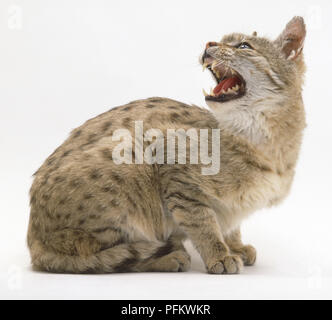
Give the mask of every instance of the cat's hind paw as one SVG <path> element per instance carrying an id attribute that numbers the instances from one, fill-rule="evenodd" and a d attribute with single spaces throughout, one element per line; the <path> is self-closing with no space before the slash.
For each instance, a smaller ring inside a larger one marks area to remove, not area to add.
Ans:
<path id="1" fill-rule="evenodd" d="M 154 260 L 148 264 L 148 265 L 143 268 L 143 271 L 156 272 L 184 272 L 190 270 L 191 260 L 190 256 L 186 251 L 182 250 L 176 250 L 166 255 Z"/>

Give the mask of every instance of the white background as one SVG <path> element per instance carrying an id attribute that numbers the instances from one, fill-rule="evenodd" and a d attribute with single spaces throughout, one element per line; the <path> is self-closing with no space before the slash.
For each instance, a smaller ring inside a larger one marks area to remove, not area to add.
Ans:
<path id="1" fill-rule="evenodd" d="M 332 298 L 332 219 L 331 204 L 332 154 L 331 150 L 332 126 L 331 53 L 332 1 L 207 1 L 175 1 L 43 0 L 0 0 L 0 239 L 0 298 L 39 298 L 171 299 Z M 283 205 L 275 209 L 258 212 L 245 222 L 243 231 L 245 240 L 255 245 L 258 251 L 257 265 L 236 276 L 214 276 L 205 274 L 203 264 L 193 249 L 193 263 L 191 272 L 178 274 L 139 274 L 87 275 L 83 276 L 43 274 L 31 271 L 25 242 L 29 212 L 28 193 L 32 181 L 31 176 L 47 157 L 67 136 L 70 131 L 89 118 L 116 106 L 139 98 L 162 96 L 205 106 L 201 89 L 213 84 L 208 74 L 203 74 L 197 60 L 206 42 L 220 39 L 223 34 L 236 31 L 250 33 L 257 30 L 258 34 L 275 38 L 294 15 L 304 15 L 308 26 L 305 55 L 308 68 L 304 93 L 308 124 L 295 183 L 291 195 Z"/>

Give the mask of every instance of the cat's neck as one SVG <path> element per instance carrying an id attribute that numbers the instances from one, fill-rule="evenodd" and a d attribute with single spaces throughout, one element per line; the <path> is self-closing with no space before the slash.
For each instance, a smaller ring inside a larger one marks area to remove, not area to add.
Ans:
<path id="1" fill-rule="evenodd" d="M 219 123 L 221 129 L 239 138 L 255 148 L 259 150 L 272 160 L 280 161 L 281 158 L 283 162 L 293 162 L 293 158 L 297 158 L 298 151 L 300 147 L 302 132 L 305 126 L 304 112 L 301 95 L 296 98 L 289 99 L 275 95 L 268 98 L 254 100 L 249 103 L 240 100 L 236 100 L 220 105 L 208 103 Z"/>
<path id="2" fill-rule="evenodd" d="M 221 111 L 214 112 L 215 115 L 219 123 L 220 128 L 226 130 L 231 133 L 244 139 L 256 146 L 260 146 L 266 144 L 270 138 L 270 131 L 265 117 L 263 113 L 259 112 L 254 112 L 248 107 L 243 108 L 229 104 Z"/>

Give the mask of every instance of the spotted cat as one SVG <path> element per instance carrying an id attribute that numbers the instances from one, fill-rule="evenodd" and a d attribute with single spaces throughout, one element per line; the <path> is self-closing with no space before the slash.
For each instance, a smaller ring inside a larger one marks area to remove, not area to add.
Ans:
<path id="1" fill-rule="evenodd" d="M 206 98 L 210 111 L 166 98 L 153 98 L 135 101 L 113 109 L 90 120 L 72 132 L 70 136 L 45 162 L 35 175 L 31 191 L 31 210 L 28 234 L 28 243 L 34 268 L 51 272 L 72 273 L 160 272 L 178 272 L 190 269 L 190 257 L 182 243 L 187 237 L 199 252 L 209 273 L 218 274 L 238 274 L 244 265 L 253 265 L 256 259 L 256 252 L 253 246 L 242 244 L 240 230 L 241 221 L 257 210 L 280 203 L 288 194 L 292 183 L 305 125 L 305 114 L 301 95 L 304 71 L 303 46 L 306 33 L 303 19 L 295 16 L 275 41 L 253 35 L 233 34 L 225 36 L 221 41 L 208 43 L 201 57 L 202 66 L 209 69 L 217 85 Z M 177 144 L 175 161 L 168 162 L 170 155 L 166 144 L 168 129 L 173 129 L 179 141 L 182 135 L 187 142 L 188 132 L 202 134 L 195 138 L 201 147 L 206 142 L 210 153 L 214 150 L 218 156 L 218 171 L 203 174 L 206 163 L 189 161 L 189 144 L 182 150 Z M 152 158 L 160 151 L 164 151 L 164 159 L 156 158 L 149 163 L 138 158 L 139 147 L 149 148 L 152 142 L 155 148 L 149 153 Z M 139 138 L 137 122 L 145 130 L 155 130 L 155 139 Z M 139 145 L 134 147 L 118 138 L 122 131 L 130 134 Z M 208 134 L 206 140 L 199 140 L 205 129 Z M 125 161 L 117 163 L 121 156 Z"/>

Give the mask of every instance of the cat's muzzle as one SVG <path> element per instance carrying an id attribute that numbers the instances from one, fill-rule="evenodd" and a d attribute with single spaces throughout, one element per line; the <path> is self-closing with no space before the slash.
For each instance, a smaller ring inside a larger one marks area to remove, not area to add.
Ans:
<path id="1" fill-rule="evenodd" d="M 205 69 L 209 69 L 217 83 L 217 86 L 211 90 L 209 94 L 203 90 L 204 95 L 206 100 L 221 102 L 224 102 L 239 98 L 245 95 L 246 89 L 246 85 L 245 81 L 241 75 L 236 71 L 219 60 L 214 58 L 207 54 L 204 54 L 202 58 L 203 72 Z"/>

